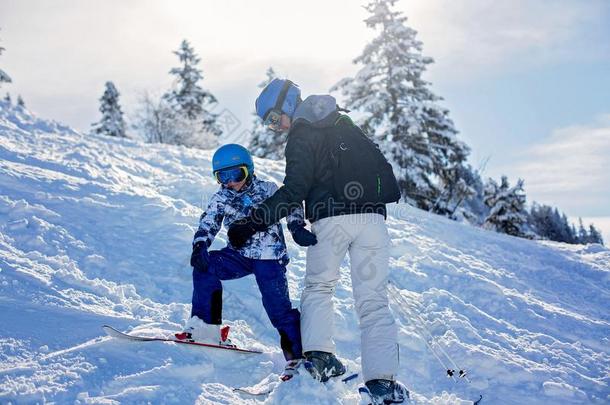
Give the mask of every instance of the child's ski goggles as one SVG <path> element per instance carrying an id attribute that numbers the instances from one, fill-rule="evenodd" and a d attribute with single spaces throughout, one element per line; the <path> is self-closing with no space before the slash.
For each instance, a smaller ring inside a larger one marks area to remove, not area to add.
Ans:
<path id="1" fill-rule="evenodd" d="M 282 114 L 280 110 L 273 109 L 268 112 L 267 116 L 264 121 L 264 125 L 273 131 L 278 132 L 280 131 L 281 117 Z"/>
<path id="2" fill-rule="evenodd" d="M 247 166 L 238 166 L 219 170 L 214 173 L 216 180 L 221 184 L 227 184 L 232 182 L 237 184 L 247 178 L 249 174 Z"/>

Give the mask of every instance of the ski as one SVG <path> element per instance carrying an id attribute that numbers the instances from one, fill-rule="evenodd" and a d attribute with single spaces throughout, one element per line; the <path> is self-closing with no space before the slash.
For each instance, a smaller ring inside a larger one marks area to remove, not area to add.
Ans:
<path id="1" fill-rule="evenodd" d="M 278 385 L 283 382 L 278 376 L 278 380 L 268 381 L 270 380 L 269 376 L 262 381 L 255 385 L 250 387 L 237 387 L 233 388 L 233 391 L 238 393 L 245 394 L 252 396 L 266 396 L 273 392 Z"/>
<path id="2" fill-rule="evenodd" d="M 132 341 L 145 342 L 170 342 L 180 344 L 191 345 L 201 347 L 216 349 L 225 350 L 247 354 L 261 354 L 262 351 L 246 349 L 231 346 L 227 346 L 180 340 L 174 338 L 156 337 L 148 337 L 128 334 L 120 331 L 109 325 L 104 325 L 102 327 L 106 334 L 114 338 Z"/>
<path id="3" fill-rule="evenodd" d="M 253 396 L 266 396 L 272 393 L 283 381 L 280 380 L 268 382 L 269 378 L 268 376 L 266 379 L 252 387 L 241 387 L 233 388 L 233 391 L 236 392 Z M 341 382 L 346 383 L 357 378 L 360 375 L 357 373 L 353 373 L 348 376 L 341 379 Z"/>

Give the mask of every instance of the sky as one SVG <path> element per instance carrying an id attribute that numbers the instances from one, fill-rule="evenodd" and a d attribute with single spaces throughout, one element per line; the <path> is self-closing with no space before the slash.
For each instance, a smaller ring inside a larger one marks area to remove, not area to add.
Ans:
<path id="1" fill-rule="evenodd" d="M 0 45 L 7 49 L 0 57 L 0 65 L 15 81 L 0 90 L 22 95 L 28 107 L 42 117 L 53 118 L 84 132 L 99 118 L 98 103 L 106 80 L 112 80 L 120 91 L 124 111 L 132 118 L 143 93 L 161 94 L 173 83 L 168 71 L 178 63 L 173 51 L 187 38 L 202 59 L 203 85 L 220 100 L 216 111 L 226 118 L 225 124 L 234 140 L 251 127 L 253 104 L 268 66 L 299 84 L 305 95 L 325 93 L 340 79 L 354 74 L 360 67 L 351 63 L 375 34 L 362 21 L 367 15 L 362 1 L 348 0 L 275 1 L 199 0 L 159 1 L 0 0 Z M 470 163 L 483 170 L 484 177 L 509 176 L 509 180 L 524 179 L 528 200 L 554 205 L 574 219 L 581 217 L 603 229 L 606 242 L 610 240 L 610 0 L 401 0 L 396 3 L 424 45 L 424 54 L 435 58 L 425 77 L 450 111 L 463 140 L 472 148 Z"/>

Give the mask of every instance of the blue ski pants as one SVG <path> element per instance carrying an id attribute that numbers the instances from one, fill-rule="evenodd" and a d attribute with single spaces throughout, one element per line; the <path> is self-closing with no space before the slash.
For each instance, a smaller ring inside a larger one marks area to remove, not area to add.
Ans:
<path id="1" fill-rule="evenodd" d="M 222 280 L 232 280 L 254 274 L 261 294 L 264 308 L 272 324 L 278 331 L 280 335 L 280 342 L 285 358 L 289 360 L 302 357 L 302 349 L 300 329 L 300 314 L 298 310 L 293 308 L 289 296 L 285 265 L 277 260 L 258 260 L 247 258 L 233 249 L 227 247 L 209 252 L 208 267 L 206 271 L 193 270 L 193 291 L 191 316 L 196 316 L 210 324 L 222 324 Z"/>

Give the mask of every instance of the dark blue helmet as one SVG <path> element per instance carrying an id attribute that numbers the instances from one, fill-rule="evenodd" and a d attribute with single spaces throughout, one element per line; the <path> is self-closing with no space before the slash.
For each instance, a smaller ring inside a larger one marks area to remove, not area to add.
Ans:
<path id="1" fill-rule="evenodd" d="M 271 110 L 276 109 L 289 116 L 292 117 L 297 107 L 301 100 L 301 93 L 299 87 L 289 80 L 285 80 L 276 78 L 269 83 L 262 91 L 256 100 L 255 105 L 257 115 L 265 121 L 267 115 Z"/>
<path id="2" fill-rule="evenodd" d="M 226 144 L 217 149 L 212 158 L 212 165 L 213 173 L 231 167 L 242 166 L 246 166 L 251 175 L 254 171 L 254 164 L 250 153 L 246 148 L 238 144 Z"/>

